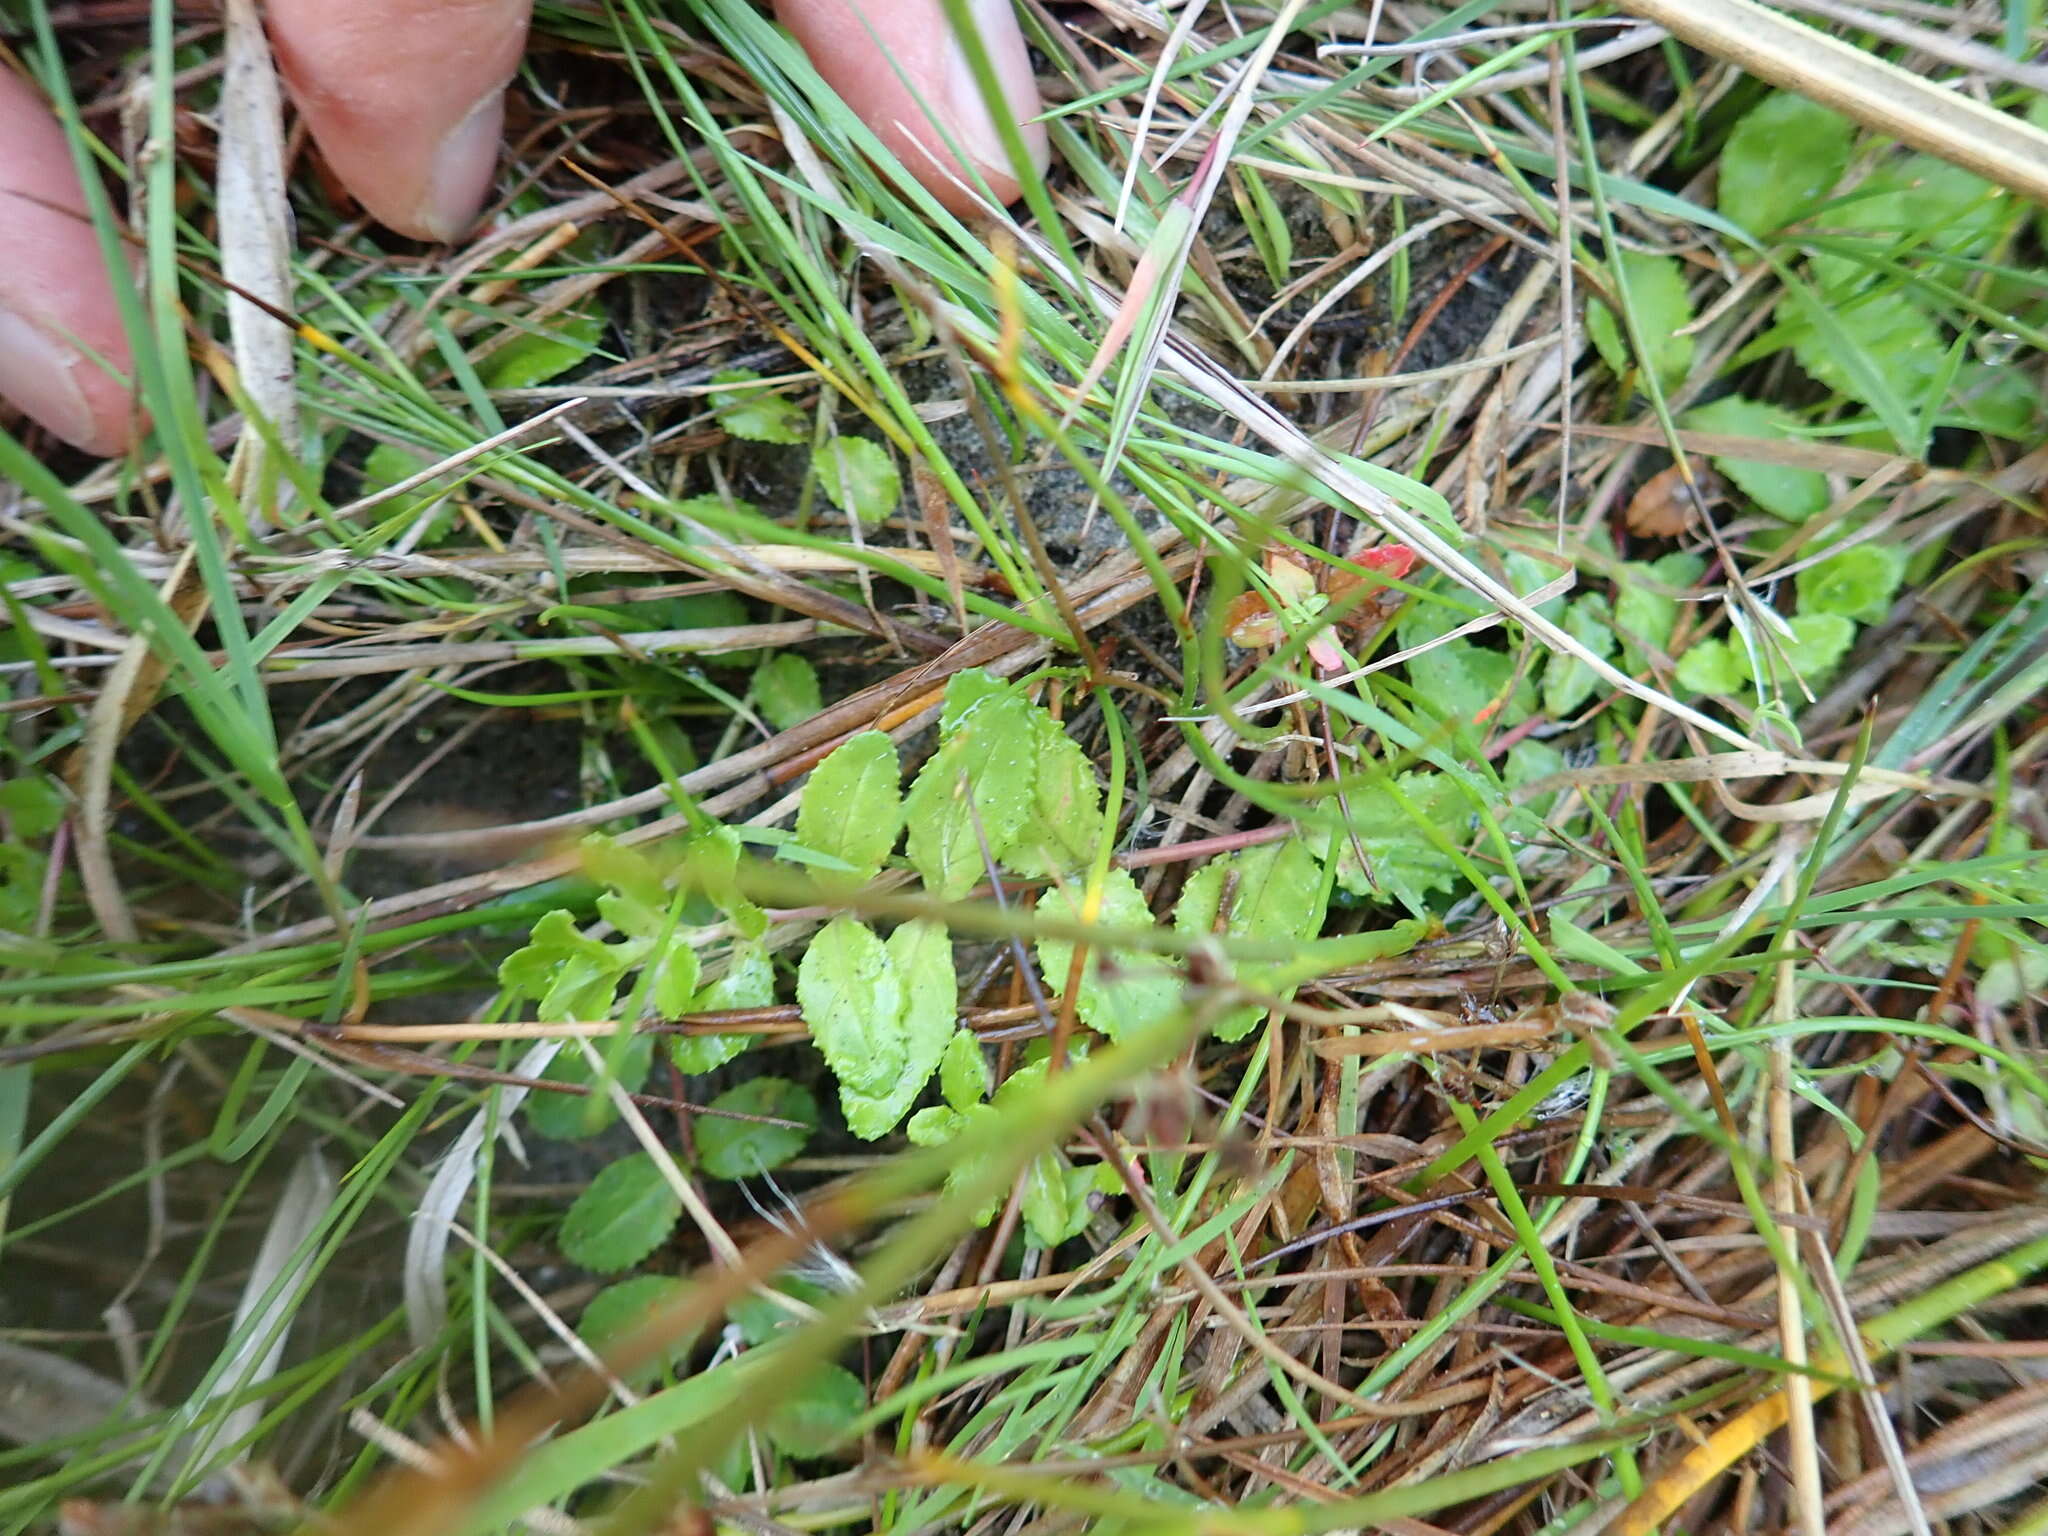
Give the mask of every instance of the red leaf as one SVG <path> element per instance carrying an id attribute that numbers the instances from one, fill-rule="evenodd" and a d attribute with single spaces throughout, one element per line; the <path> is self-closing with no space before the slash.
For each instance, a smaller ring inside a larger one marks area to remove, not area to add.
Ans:
<path id="1" fill-rule="evenodd" d="M 1368 570 L 1396 580 L 1404 579 L 1416 563 L 1417 555 L 1411 547 L 1401 543 L 1390 543 L 1375 547 L 1356 556 L 1355 563 Z"/>

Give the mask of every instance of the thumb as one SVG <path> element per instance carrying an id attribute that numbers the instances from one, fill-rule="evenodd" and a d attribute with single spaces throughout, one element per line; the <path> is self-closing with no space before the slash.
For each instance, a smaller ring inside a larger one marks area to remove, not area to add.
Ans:
<path id="1" fill-rule="evenodd" d="M 134 417 L 127 382 L 108 369 L 127 374 L 132 360 L 109 279 L 63 129 L 35 88 L 0 64 L 0 394 L 57 437 L 92 454 L 109 455 L 123 451 L 132 439 Z M 91 360 L 86 349 L 105 359 L 106 368 Z"/>
<path id="2" fill-rule="evenodd" d="M 353 195 L 384 225 L 410 237 L 439 241 L 454 240 L 472 223 L 490 188 L 499 154 L 506 88 L 524 48 L 531 0 L 269 0 L 268 13 L 274 53 L 292 96 L 328 163 Z"/>
<path id="3" fill-rule="evenodd" d="M 961 182 L 973 183 L 961 160 L 1005 203 L 1021 192 L 991 112 L 939 0 L 776 0 L 776 15 L 796 37 L 819 72 L 922 184 L 955 213 L 970 213 L 977 205 Z M 1009 0 L 968 0 L 974 27 L 1002 85 L 1001 110 L 1016 124 L 1033 164 L 1042 172 L 1050 156 L 1045 129 L 1034 120 L 1041 103 L 1027 50 Z"/>

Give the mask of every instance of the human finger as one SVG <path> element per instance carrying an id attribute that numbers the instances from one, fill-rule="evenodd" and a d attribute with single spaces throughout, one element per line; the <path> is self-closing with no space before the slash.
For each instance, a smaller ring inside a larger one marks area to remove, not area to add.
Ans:
<path id="1" fill-rule="evenodd" d="M 134 413 L 125 377 L 133 363 L 114 294 L 63 129 L 36 88 L 0 64 L 0 394 L 63 441 L 93 454 L 110 455 L 124 451 L 133 436 Z"/>
<path id="2" fill-rule="evenodd" d="M 1021 191 L 994 117 L 939 0 L 776 0 L 776 16 L 796 37 L 820 74 L 937 199 L 957 213 L 974 211 L 961 157 L 1003 203 L 1014 200 Z M 1001 109 L 1016 125 L 1033 164 L 1042 172 L 1050 155 L 1045 128 L 1034 120 L 1041 103 L 1025 43 L 1009 0 L 967 0 L 975 29 L 1001 84 Z"/>
<path id="3" fill-rule="evenodd" d="M 488 195 L 500 151 L 506 86 L 516 69 L 526 38 L 532 0 L 270 0 L 268 15 L 273 50 L 286 85 L 330 167 L 373 218 L 399 233 L 426 240 L 451 241 L 468 229 Z"/>

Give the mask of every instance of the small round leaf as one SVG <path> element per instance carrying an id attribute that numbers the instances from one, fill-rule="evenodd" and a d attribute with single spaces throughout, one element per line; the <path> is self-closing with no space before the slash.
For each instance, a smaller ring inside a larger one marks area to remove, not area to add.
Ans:
<path id="1" fill-rule="evenodd" d="M 642 1152 L 609 1165 L 581 1192 L 564 1218 L 560 1235 L 561 1250 L 573 1262 L 598 1273 L 618 1272 L 640 1262 L 665 1241 L 680 1215 L 681 1202 L 652 1158 Z"/>
<path id="2" fill-rule="evenodd" d="M 843 1438 L 851 1424 L 867 1406 L 867 1391 L 858 1377 L 838 1364 L 828 1364 L 807 1380 L 795 1394 L 785 1400 L 771 1413 L 764 1426 L 770 1439 L 785 1454 L 797 1459 L 812 1459 L 828 1454 Z"/>
<path id="3" fill-rule="evenodd" d="M 802 1086 L 778 1077 L 755 1077 L 716 1097 L 709 1107 L 713 1110 L 799 1122 L 804 1129 L 711 1115 L 700 1116 L 695 1126 L 698 1155 L 704 1169 L 715 1177 L 735 1180 L 755 1176 L 788 1161 L 802 1150 L 820 1114 L 813 1096 Z"/>
<path id="4" fill-rule="evenodd" d="M 885 447 L 868 439 L 843 437 L 834 440 L 820 455 L 817 464 L 821 482 L 828 497 L 844 512 L 869 527 L 882 523 L 895 509 L 901 493 L 900 473 Z"/>
<path id="5" fill-rule="evenodd" d="M 609 1286 L 598 1292 L 585 1307 L 576 1329 L 585 1344 L 601 1356 L 632 1333 L 656 1311 L 680 1298 L 689 1288 L 681 1279 L 662 1275 L 639 1275 Z M 623 1375 L 629 1385 L 641 1386 L 655 1379 L 664 1363 L 681 1366 L 698 1337 L 695 1332 L 671 1345 L 664 1360 L 650 1360 Z"/>
<path id="6" fill-rule="evenodd" d="M 1866 543 L 1846 548 L 1797 573 L 1796 584 L 1801 614 L 1835 614 L 1858 622 L 1871 623 L 1885 618 L 1904 575 L 1907 557 L 1896 547 Z"/>
<path id="7" fill-rule="evenodd" d="M 535 1134 L 551 1140 L 579 1140 L 596 1134 L 614 1123 L 618 1113 L 603 1085 L 593 1083 L 595 1075 L 581 1051 L 569 1041 L 540 1075 L 542 1080 L 590 1087 L 589 1095 L 544 1090 L 529 1093 L 522 1107 L 525 1123 Z M 652 1036 L 637 1036 L 626 1044 L 617 1079 L 630 1092 L 637 1092 L 647 1080 L 652 1064 Z M 608 1042 L 597 1043 L 601 1056 L 608 1048 Z"/>
<path id="8" fill-rule="evenodd" d="M 1709 694 L 1733 694 L 1745 690 L 1751 681 L 1747 667 L 1727 641 L 1718 638 L 1696 641 L 1679 657 L 1675 676 L 1680 688 L 1691 692 Z"/>

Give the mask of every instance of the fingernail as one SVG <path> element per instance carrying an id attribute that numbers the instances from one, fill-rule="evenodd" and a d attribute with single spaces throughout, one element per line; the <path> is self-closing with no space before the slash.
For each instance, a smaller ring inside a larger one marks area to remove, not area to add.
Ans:
<path id="1" fill-rule="evenodd" d="M 87 365 L 81 356 L 15 314 L 0 309 L 0 393 L 59 439 L 89 452 L 101 451 L 101 433 L 77 381 L 74 370 Z"/>
<path id="2" fill-rule="evenodd" d="M 1010 176 L 1010 159 L 992 115 L 958 36 L 949 37 L 947 56 L 946 103 L 954 120 L 949 125 L 961 149 L 984 170 Z M 1010 0 L 970 0 L 975 27 L 985 41 L 1002 26 L 1013 26 Z M 1009 93 L 1015 86 L 1005 79 L 1000 60 L 995 60 L 997 76 Z M 1015 119 L 1016 104 L 1009 101 L 1006 105 Z"/>
<path id="3" fill-rule="evenodd" d="M 504 112 L 503 90 L 499 88 L 476 106 L 441 142 L 433 156 L 417 218 L 418 230 L 425 237 L 444 242 L 455 240 L 469 229 L 491 188 L 500 151 Z"/>

